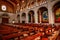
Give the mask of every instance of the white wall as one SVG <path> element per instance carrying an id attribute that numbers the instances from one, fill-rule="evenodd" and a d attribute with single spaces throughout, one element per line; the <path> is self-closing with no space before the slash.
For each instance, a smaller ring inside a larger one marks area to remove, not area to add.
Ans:
<path id="1" fill-rule="evenodd" d="M 12 23 L 12 20 L 16 18 L 15 14 L 11 13 L 4 12 L 0 12 L 0 16 L 1 16 L 6 13 L 7 14 L 9 15 L 9 23 Z M 2 23 L 2 17 L 0 17 L 0 23 Z"/>
<path id="2" fill-rule="evenodd" d="M 44 7 L 46 7 L 48 9 L 48 13 L 49 17 L 48 15 L 49 19 L 49 24 L 53 24 L 54 22 L 54 13 L 51 11 L 54 9 L 52 9 L 56 2 L 60 1 L 60 0 L 56 0 L 52 1 L 53 0 L 47 0 L 47 3 L 40 5 L 30 9 L 23 10 L 20 14 L 21 16 L 22 12 L 25 12 L 26 14 L 26 23 L 28 23 L 28 12 L 31 10 L 33 10 L 35 14 L 34 13 L 35 18 L 34 16 L 35 20 L 35 23 L 38 23 L 38 16 L 37 12 L 39 8 Z M 22 17 L 20 21 L 22 22 Z"/>
<path id="3" fill-rule="evenodd" d="M 52 24 L 54 23 L 54 13 L 51 11 L 54 9 L 52 9 L 55 3 L 59 1 L 60 1 L 60 0 L 56 0 L 51 2 L 51 0 L 47 0 L 47 3 L 37 6 L 34 6 L 34 8 L 28 9 L 26 9 L 22 11 L 19 12 L 21 13 L 12 14 L 14 13 L 6 13 L 10 16 L 9 21 L 9 23 L 12 23 L 12 20 L 15 19 L 15 23 L 18 23 L 17 15 L 19 14 L 20 16 L 20 22 L 21 24 L 23 20 L 27 21 L 25 22 L 28 23 L 28 12 L 31 10 L 33 10 L 35 14 L 34 13 L 35 23 L 38 23 L 38 16 L 37 12 L 39 8 L 44 7 L 46 7 L 48 9 L 48 13 L 49 17 L 48 15 L 49 19 L 49 23 Z M 24 19 L 21 17 L 22 13 L 26 13 L 26 18 Z M 0 15 L 4 13 L 5 12 L 0 12 Z M 0 24 L 2 21 L 1 20 L 3 19 L 0 18 Z"/>

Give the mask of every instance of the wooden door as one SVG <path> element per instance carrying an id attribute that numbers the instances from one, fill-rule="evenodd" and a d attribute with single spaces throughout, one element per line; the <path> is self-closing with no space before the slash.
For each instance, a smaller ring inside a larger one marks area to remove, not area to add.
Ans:
<path id="1" fill-rule="evenodd" d="M 2 18 L 2 23 L 9 23 L 9 19 L 7 18 Z"/>

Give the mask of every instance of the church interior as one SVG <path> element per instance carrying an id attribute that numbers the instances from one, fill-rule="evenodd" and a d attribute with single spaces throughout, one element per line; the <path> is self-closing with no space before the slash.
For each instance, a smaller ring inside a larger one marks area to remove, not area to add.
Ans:
<path id="1" fill-rule="evenodd" d="M 0 40 L 60 40 L 60 0 L 0 0 Z"/>

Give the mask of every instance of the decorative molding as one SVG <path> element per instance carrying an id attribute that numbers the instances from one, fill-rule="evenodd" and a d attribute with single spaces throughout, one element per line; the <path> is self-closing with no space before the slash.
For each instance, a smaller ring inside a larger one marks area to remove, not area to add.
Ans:
<path id="1" fill-rule="evenodd" d="M 52 2 L 56 0 L 51 0 L 51 2 Z"/>

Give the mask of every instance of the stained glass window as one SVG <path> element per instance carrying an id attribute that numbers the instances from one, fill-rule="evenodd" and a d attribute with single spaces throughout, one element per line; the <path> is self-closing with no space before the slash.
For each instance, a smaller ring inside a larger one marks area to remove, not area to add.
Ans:
<path id="1" fill-rule="evenodd" d="M 56 18 L 56 22 L 60 22 L 60 8 L 56 10 L 56 15 L 55 13 Z"/>
<path id="2" fill-rule="evenodd" d="M 6 11 L 6 6 L 4 5 L 2 5 L 1 8 L 3 11 Z"/>
<path id="3" fill-rule="evenodd" d="M 48 11 L 44 11 L 42 14 L 42 21 L 44 22 L 48 22 Z"/>

